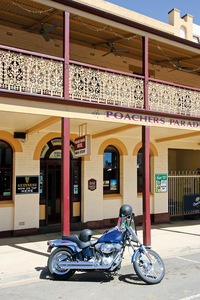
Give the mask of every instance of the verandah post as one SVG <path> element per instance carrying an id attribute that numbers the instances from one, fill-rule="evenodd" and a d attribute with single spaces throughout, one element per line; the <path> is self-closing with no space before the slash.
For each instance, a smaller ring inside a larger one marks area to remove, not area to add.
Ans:
<path id="1" fill-rule="evenodd" d="M 61 197 L 61 213 L 62 233 L 64 235 L 68 235 L 70 232 L 70 187 L 69 183 L 70 179 L 70 156 L 69 152 L 70 142 L 70 119 L 66 118 L 62 118 L 62 163 L 61 168 L 62 172 L 61 177 L 61 192 L 62 190 Z"/>
<path id="2" fill-rule="evenodd" d="M 142 127 L 142 132 L 143 162 L 142 161 L 143 167 L 143 241 L 144 245 L 150 246 L 151 244 L 151 230 L 150 211 L 150 179 L 149 181 L 150 175 L 150 168 L 149 153 L 150 133 L 150 129 L 147 125 Z"/>
<path id="3" fill-rule="evenodd" d="M 142 138 L 143 160 L 142 165 L 143 163 L 143 241 L 144 245 L 146 245 L 150 246 L 151 244 L 151 232 L 150 209 L 150 163 L 149 159 L 150 155 L 150 128 L 147 126 L 142 126 Z M 148 83 L 149 79 L 148 60 L 148 37 L 144 37 L 143 40 L 143 55 L 144 53 L 143 62 L 144 84 L 144 106 L 145 110 L 149 110 L 148 95 Z"/>
<path id="4" fill-rule="evenodd" d="M 62 157 L 62 163 L 61 168 L 62 172 L 61 177 L 61 212 L 62 234 L 66 235 L 70 234 L 70 183 L 69 185 L 70 179 L 70 156 L 69 152 L 70 142 L 70 118 L 62 118 Z M 64 14 L 64 60 L 63 85 L 64 99 L 67 100 L 69 99 L 69 13 L 65 11 Z"/>
<path id="5" fill-rule="evenodd" d="M 69 12 L 66 12 L 65 10 L 64 15 L 64 41 L 63 45 L 64 49 L 63 48 L 64 54 L 64 62 L 63 83 L 63 87 L 64 99 L 67 100 L 69 99 Z"/>

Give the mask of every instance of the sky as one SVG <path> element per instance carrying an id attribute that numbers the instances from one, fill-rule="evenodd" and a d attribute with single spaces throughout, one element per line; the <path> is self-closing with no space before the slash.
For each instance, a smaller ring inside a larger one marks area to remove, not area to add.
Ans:
<path id="1" fill-rule="evenodd" d="M 179 10 L 180 10 L 180 15 L 181 17 L 185 15 L 185 14 L 189 14 L 193 16 L 193 23 L 199 25 L 200 25 L 200 0 L 145 0 L 105 0 L 109 2 L 110 2 L 139 13 L 155 19 L 163 22 L 168 23 L 168 12 L 175 8 Z"/>

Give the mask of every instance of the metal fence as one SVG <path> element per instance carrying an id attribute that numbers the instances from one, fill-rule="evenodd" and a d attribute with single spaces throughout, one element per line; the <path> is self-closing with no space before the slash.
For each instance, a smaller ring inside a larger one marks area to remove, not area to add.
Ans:
<path id="1" fill-rule="evenodd" d="M 168 180 L 168 200 L 169 212 L 170 216 L 179 216 L 191 214 L 199 214 L 200 210 L 196 210 L 188 212 L 184 212 L 183 201 L 183 196 L 185 195 L 189 195 L 200 194 L 200 175 L 198 175 L 196 171 L 190 171 L 178 172 L 174 171 L 169 173 Z"/>

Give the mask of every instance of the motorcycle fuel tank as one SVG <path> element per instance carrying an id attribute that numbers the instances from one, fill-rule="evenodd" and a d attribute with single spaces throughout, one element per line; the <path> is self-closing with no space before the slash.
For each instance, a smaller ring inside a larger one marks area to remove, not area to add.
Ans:
<path id="1" fill-rule="evenodd" d="M 122 237 L 123 239 L 122 233 L 118 230 L 112 230 L 114 231 L 109 231 L 101 236 L 98 240 L 98 242 L 105 242 L 118 243 L 122 242 Z"/>

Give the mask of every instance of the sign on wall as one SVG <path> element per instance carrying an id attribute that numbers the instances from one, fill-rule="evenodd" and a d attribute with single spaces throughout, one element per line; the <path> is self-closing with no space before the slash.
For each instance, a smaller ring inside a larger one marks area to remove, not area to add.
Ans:
<path id="1" fill-rule="evenodd" d="M 84 136 L 82 136 L 75 139 L 75 157 L 78 157 L 90 154 L 91 150 L 90 152 L 90 136 L 86 135 Z"/>
<path id="2" fill-rule="evenodd" d="M 167 174 L 158 174 L 154 175 L 156 176 L 156 188 L 155 192 L 158 193 L 168 192 L 167 191 Z"/>
<path id="3" fill-rule="evenodd" d="M 96 184 L 96 179 L 92 178 L 88 180 L 88 188 L 91 192 L 92 191 L 96 190 L 97 185 Z"/>
<path id="4" fill-rule="evenodd" d="M 133 114 L 118 112 L 111 111 L 108 111 L 104 112 L 104 120 L 108 120 L 117 122 L 121 122 L 125 123 L 142 125 L 151 126 L 155 126 L 173 128 L 178 128 L 194 130 L 200 130 L 200 122 L 189 120 L 184 120 L 172 118 L 152 116 L 146 115 L 137 114 Z M 100 114 L 99 118 L 99 120 L 101 116 Z"/>
<path id="5" fill-rule="evenodd" d="M 87 120 L 94 120 L 110 122 L 114 122 L 120 124 L 126 124 L 139 125 L 169 128 L 186 129 L 194 131 L 200 131 L 200 122 L 192 120 L 186 120 L 177 118 L 160 117 L 156 115 L 148 115 L 136 113 L 131 113 L 116 111 L 110 111 L 98 109 L 95 110 L 91 108 L 75 107 L 69 107 L 66 113 L 66 117 L 77 119 L 81 118 Z"/>
<path id="6" fill-rule="evenodd" d="M 38 193 L 39 191 L 39 177 L 37 176 L 16 176 L 16 194 L 29 194 Z"/>

